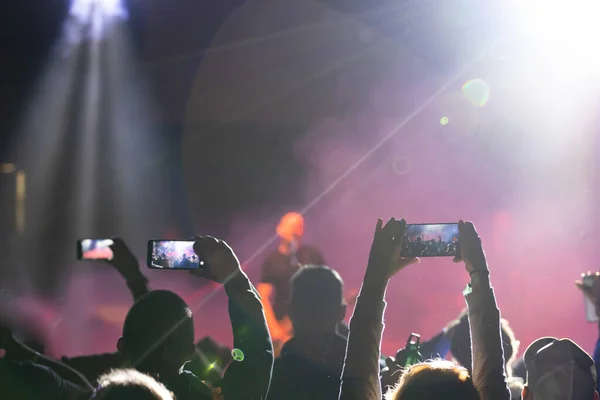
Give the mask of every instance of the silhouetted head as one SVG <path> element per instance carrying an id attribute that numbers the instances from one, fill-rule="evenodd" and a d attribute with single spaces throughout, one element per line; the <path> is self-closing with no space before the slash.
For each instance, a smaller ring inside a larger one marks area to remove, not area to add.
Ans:
<path id="1" fill-rule="evenodd" d="M 527 382 L 523 389 L 522 396 L 523 400 L 534 400 L 538 399 L 549 400 L 569 399 L 576 400 L 598 400 L 598 394 L 595 389 L 597 379 L 594 359 L 570 339 L 559 339 L 548 337 L 544 337 L 533 342 L 528 348 L 523 357 L 527 372 Z"/>
<path id="2" fill-rule="evenodd" d="M 337 272 L 329 267 L 309 265 L 303 267 L 295 273 L 291 280 L 290 314 L 293 324 L 295 333 L 302 332 L 335 332 L 338 323 L 343 320 L 346 310 L 346 306 L 343 294 L 343 280 Z"/>
<path id="3" fill-rule="evenodd" d="M 470 371 L 472 367 L 472 361 L 470 327 L 467 313 L 465 311 L 461 316 L 449 330 L 449 334 L 451 338 L 451 351 L 454 358 L 458 363 L 466 368 Z M 515 338 L 513 330 L 511 329 L 507 320 L 501 319 L 501 333 L 505 363 L 508 369 L 518 351 L 519 343 Z M 511 371 L 507 370 L 510 376 Z"/>
<path id="4" fill-rule="evenodd" d="M 174 396 L 166 387 L 151 377 L 147 375 L 131 369 L 123 369 L 119 370 L 114 370 L 107 374 L 101 376 L 98 380 L 99 386 L 94 393 L 93 400 L 173 400 Z"/>
<path id="5" fill-rule="evenodd" d="M 137 300 L 130 309 L 126 317 L 123 327 L 123 333 L 117 344 L 118 349 L 132 366 L 145 373 L 159 373 L 162 378 L 178 374 L 180 368 L 194 351 L 194 325 L 191 311 L 183 299 L 173 292 L 165 290 L 154 290 Z"/>
<path id="6" fill-rule="evenodd" d="M 472 381 L 467 370 L 449 361 L 441 360 L 427 362 L 416 364 L 412 366 L 402 375 L 397 386 L 389 390 L 385 397 L 386 400 L 419 400 L 423 399 L 434 400 L 479 400 L 480 396 Z"/>
<path id="7" fill-rule="evenodd" d="M 422 242 L 422 237 L 421 236 L 417 236 L 416 241 L 418 242 Z"/>

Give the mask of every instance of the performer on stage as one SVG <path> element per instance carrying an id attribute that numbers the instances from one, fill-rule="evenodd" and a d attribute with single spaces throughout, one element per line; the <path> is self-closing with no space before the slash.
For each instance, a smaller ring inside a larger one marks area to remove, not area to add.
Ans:
<path id="1" fill-rule="evenodd" d="M 264 310 L 276 353 L 284 343 L 292 337 L 292 325 L 288 315 L 287 305 L 290 294 L 290 279 L 301 265 L 325 265 L 322 255 L 316 248 L 300 244 L 304 231 L 304 219 L 299 213 L 289 212 L 281 218 L 276 231 L 281 240 L 277 250 L 270 254 L 263 265 L 261 273 L 261 280 L 257 287 L 259 293 L 262 299 Z"/>

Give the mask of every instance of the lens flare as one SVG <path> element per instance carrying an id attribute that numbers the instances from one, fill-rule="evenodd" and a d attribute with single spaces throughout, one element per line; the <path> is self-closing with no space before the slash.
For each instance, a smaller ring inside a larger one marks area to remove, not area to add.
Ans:
<path id="1" fill-rule="evenodd" d="M 467 101 L 471 104 L 477 107 L 483 107 L 488 102 L 490 95 L 490 87 L 484 80 L 480 79 L 473 79 L 468 81 L 463 85 L 462 90 L 464 96 Z"/>
<path id="2" fill-rule="evenodd" d="M 411 168 L 411 164 L 409 159 L 407 157 L 399 156 L 393 160 L 392 167 L 394 172 L 398 175 L 405 175 L 409 172 Z"/>
<path id="3" fill-rule="evenodd" d="M 244 360 L 244 354 L 240 349 L 234 348 L 231 353 L 234 361 L 240 362 Z"/>

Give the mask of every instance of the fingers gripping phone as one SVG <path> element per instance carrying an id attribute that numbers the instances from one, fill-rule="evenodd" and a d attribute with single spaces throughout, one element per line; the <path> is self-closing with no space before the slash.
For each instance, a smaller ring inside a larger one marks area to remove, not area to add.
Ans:
<path id="1" fill-rule="evenodd" d="M 110 246 L 114 245 L 112 239 L 82 239 L 77 241 L 77 260 L 84 260 L 92 261 L 97 260 L 113 260 L 113 252 Z"/>
<path id="2" fill-rule="evenodd" d="M 202 268 L 206 262 L 193 250 L 194 241 L 174 240 L 148 240 L 147 266 L 154 269 L 185 270 L 189 270 Z"/>
<path id="3" fill-rule="evenodd" d="M 586 319 L 589 323 L 594 323 L 598 322 L 598 318 L 596 314 L 596 308 L 592 301 L 585 296 L 584 297 L 584 303 Z M 586 289 L 592 289 L 595 279 L 594 275 L 587 275 L 582 278 L 582 283 Z"/>
<path id="4" fill-rule="evenodd" d="M 454 223 L 439 223 L 435 224 L 408 224 L 406 227 L 406 233 L 402 250 L 401 251 L 401 257 L 446 257 L 459 255 L 459 239 L 458 224 Z"/>

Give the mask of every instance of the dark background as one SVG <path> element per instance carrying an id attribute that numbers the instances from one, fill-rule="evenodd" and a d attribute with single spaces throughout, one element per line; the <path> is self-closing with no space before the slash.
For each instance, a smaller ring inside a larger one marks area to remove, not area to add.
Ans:
<path id="1" fill-rule="evenodd" d="M 146 1 L 124 0 L 129 12 L 129 24 L 143 72 L 150 85 L 158 111 L 154 120 L 162 145 L 166 178 L 173 183 L 170 199 L 162 208 L 167 211 L 174 227 L 189 230 L 181 185 L 181 146 L 185 109 L 190 89 L 204 50 L 221 24 L 244 0 L 208 0 Z M 193 207 L 212 210 L 200 216 L 216 234 L 227 235 L 226 229 L 219 226 L 218 220 L 239 209 L 250 210 L 266 203 L 280 204 L 283 199 L 272 197 L 269 188 L 270 182 L 302 180 L 302 167 L 287 161 L 294 141 L 303 134 L 310 121 L 293 126 L 235 125 L 221 127 L 210 143 L 218 148 L 224 146 L 235 152 L 240 148 L 253 156 L 245 160 L 256 168 L 243 168 L 229 163 L 223 172 L 229 183 L 226 187 L 209 182 L 205 184 L 206 204 Z M 67 0 L 25 0 L 4 6 L 0 66 L 0 104 L 1 160 L 15 161 L 8 150 L 21 114 L 58 36 L 69 6 Z M 420 2 L 419 7 L 410 7 L 411 15 L 401 16 L 412 2 L 393 2 L 407 7 L 398 11 L 398 18 L 390 18 L 389 14 L 365 13 L 374 7 L 372 2 L 362 0 L 342 1 L 322 1 L 334 9 L 353 15 L 381 33 L 400 42 L 439 71 L 450 71 L 455 67 L 457 54 L 455 50 L 469 31 L 478 32 L 476 40 L 483 44 L 487 39 L 486 32 L 494 27 L 488 22 L 492 7 L 488 5 L 484 15 L 478 11 L 477 2 L 456 0 L 447 4 L 458 9 L 471 9 L 471 20 L 459 21 L 449 18 L 436 2 Z M 241 131 L 253 133 L 250 141 L 239 147 L 235 141 Z M 362 79 L 373 73 L 367 66 L 355 65 L 356 75 Z M 274 136 L 285 138 L 274 146 L 268 146 Z M 291 190 L 285 195 L 288 201 L 298 195 Z M 471 53 L 477 52 L 482 46 L 471 43 Z M 377 7 L 385 7 L 392 2 L 378 2 Z M 312 83 L 312 88 L 323 84 L 323 80 Z M 277 170 L 268 166 L 278 164 Z M 336 79 L 329 75 L 326 80 Z M 286 135 L 277 135 L 284 130 Z M 212 121 L 206 121 L 208 128 Z M 324 109 L 323 114 L 331 111 Z"/>

